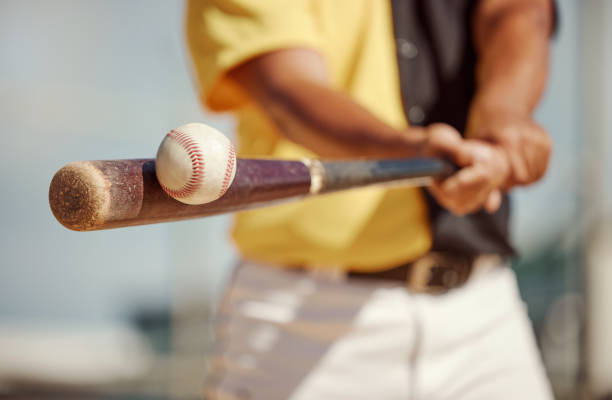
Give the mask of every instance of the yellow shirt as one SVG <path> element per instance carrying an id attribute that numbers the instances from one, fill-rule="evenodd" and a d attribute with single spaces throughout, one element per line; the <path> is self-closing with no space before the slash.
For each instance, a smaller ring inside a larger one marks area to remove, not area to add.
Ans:
<path id="1" fill-rule="evenodd" d="M 227 78 L 227 72 L 244 61 L 270 51 L 285 48 L 306 47 L 318 51 L 326 62 L 332 87 L 347 94 L 383 121 L 397 128 L 404 128 L 407 124 L 402 107 L 395 53 L 390 1 L 384 0 L 189 0 L 187 6 L 187 36 L 203 103 L 213 111 L 234 111 L 238 117 L 239 155 L 245 157 L 300 158 L 314 154 L 284 138 L 271 122 L 241 95 L 232 81 Z M 363 188 L 240 213 L 236 217 L 232 236 L 244 257 L 280 264 L 297 265 L 331 265 L 366 271 L 384 269 L 413 259 L 427 252 L 431 245 L 431 237 L 424 199 L 419 189 L 409 188 L 395 189 Z"/>

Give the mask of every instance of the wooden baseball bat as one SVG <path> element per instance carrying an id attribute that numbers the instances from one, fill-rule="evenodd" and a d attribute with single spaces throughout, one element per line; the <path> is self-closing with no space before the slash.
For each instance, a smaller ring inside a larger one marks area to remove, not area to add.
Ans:
<path id="1" fill-rule="evenodd" d="M 331 161 L 310 160 L 291 161 L 256 159 L 238 159 L 235 178 L 227 192 L 220 198 L 210 203 L 199 205 L 186 205 L 172 198 L 163 191 L 155 175 L 155 159 L 91 161 L 72 162 L 60 169 L 52 179 L 49 192 L 49 200 L 52 212 L 58 221 L 67 228 L 78 231 L 88 231 L 157 223 L 202 217 L 269 205 L 281 200 L 301 197 L 378 184 L 425 185 L 430 178 L 441 178 L 452 174 L 456 169 L 450 162 L 433 158 L 410 159 Z"/>

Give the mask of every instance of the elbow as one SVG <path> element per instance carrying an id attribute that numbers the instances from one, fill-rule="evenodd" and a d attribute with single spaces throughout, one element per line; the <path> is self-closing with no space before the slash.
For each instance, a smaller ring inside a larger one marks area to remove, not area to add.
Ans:
<path id="1" fill-rule="evenodd" d="M 481 6 L 476 12 L 474 18 L 474 37 L 477 48 L 494 35 L 500 30 L 519 30 L 523 32 L 528 31 L 535 33 L 539 33 L 547 37 L 551 35 L 554 30 L 555 22 L 555 11 L 554 4 L 549 0 L 527 0 L 525 1 L 517 1 L 493 8 L 487 6 L 488 2 L 482 2 Z"/>

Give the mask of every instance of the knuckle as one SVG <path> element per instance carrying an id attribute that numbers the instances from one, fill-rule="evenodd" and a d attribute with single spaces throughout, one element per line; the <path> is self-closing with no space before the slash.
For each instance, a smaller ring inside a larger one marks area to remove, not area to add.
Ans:
<path id="1" fill-rule="evenodd" d="M 520 130 L 518 129 L 513 125 L 506 125 L 502 127 L 501 127 L 498 134 L 502 137 L 506 139 L 508 141 L 512 143 L 516 143 L 520 138 Z"/>
<path id="2" fill-rule="evenodd" d="M 553 143 L 552 139 L 549 135 L 545 134 L 543 134 L 542 137 L 542 146 L 548 156 L 552 151 L 553 147 Z"/>
<path id="3" fill-rule="evenodd" d="M 534 181 L 536 181 L 542 179 L 545 175 L 547 171 L 548 167 L 548 163 L 544 163 L 541 168 L 538 169 L 535 174 L 535 178 Z"/>
<path id="4" fill-rule="evenodd" d="M 435 139 L 456 139 L 460 137 L 459 133 L 455 129 L 449 125 L 442 123 L 436 123 L 429 125 L 428 129 L 431 137 Z"/>
<path id="5" fill-rule="evenodd" d="M 530 183 L 529 175 L 526 173 L 515 173 L 513 177 L 513 181 L 518 185 L 524 186 Z"/>
<path id="6" fill-rule="evenodd" d="M 449 210 L 454 214 L 458 216 L 464 216 L 467 214 L 467 210 L 463 207 L 459 206 L 454 206 L 456 207 L 448 207 Z"/>
<path id="7" fill-rule="evenodd" d="M 520 132 L 516 132 L 513 128 L 504 128 L 500 135 L 503 139 L 503 141 L 509 148 L 514 149 L 521 146 L 523 140 L 523 136 Z"/>

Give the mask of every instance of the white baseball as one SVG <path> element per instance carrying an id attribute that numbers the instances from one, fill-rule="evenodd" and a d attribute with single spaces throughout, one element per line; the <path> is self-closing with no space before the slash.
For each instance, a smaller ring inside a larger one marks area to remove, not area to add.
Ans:
<path id="1" fill-rule="evenodd" d="M 233 181 L 236 170 L 236 160 L 234 147 L 224 135 L 212 127 L 199 123 L 190 123 L 172 130 L 165 137 L 159 147 L 156 158 L 156 174 L 161 186 L 166 193 L 177 200 L 187 204 L 203 204 L 216 200 L 225 193 Z"/>

